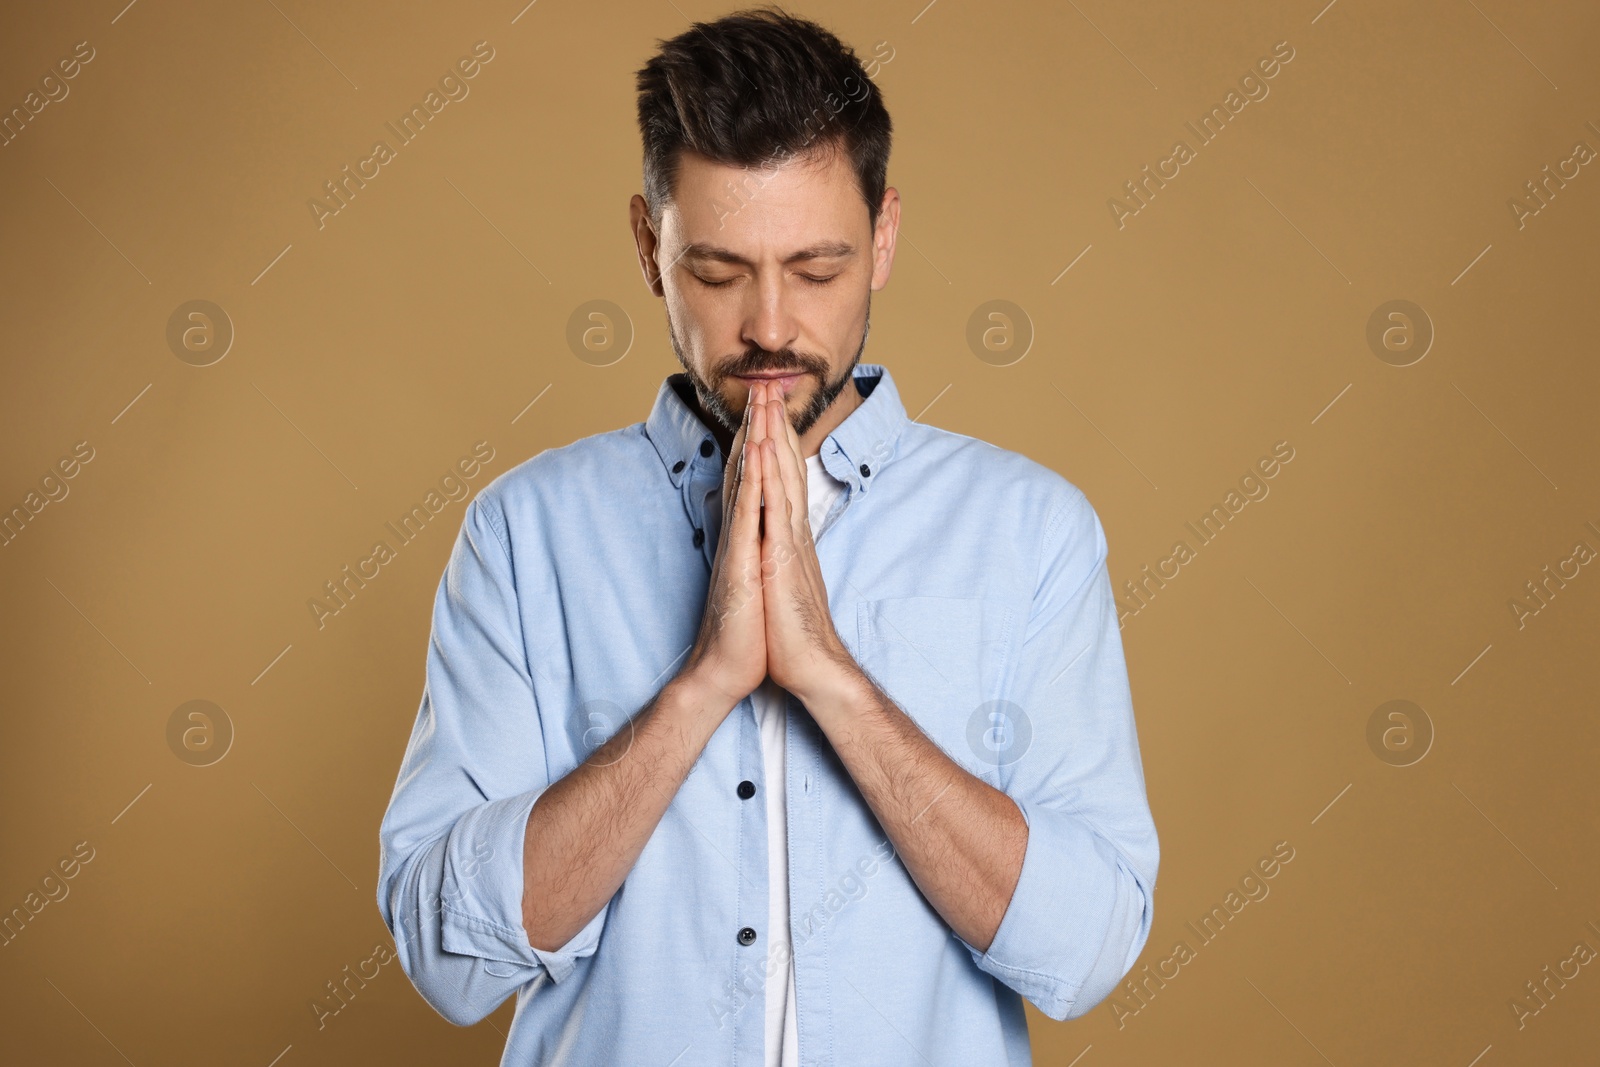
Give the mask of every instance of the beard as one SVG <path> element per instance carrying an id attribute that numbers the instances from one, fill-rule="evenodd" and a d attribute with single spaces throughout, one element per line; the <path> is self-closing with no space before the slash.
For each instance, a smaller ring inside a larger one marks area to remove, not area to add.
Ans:
<path id="1" fill-rule="evenodd" d="M 834 380 L 827 379 L 827 361 L 786 348 L 775 353 L 751 346 L 721 372 L 722 379 L 793 368 L 818 380 L 820 384 L 800 410 L 789 415 L 796 436 L 803 436 L 813 427 L 853 378 L 855 369 L 861 359 L 870 329 L 871 296 L 869 291 L 866 317 L 860 342 L 849 366 Z M 701 409 L 731 435 L 736 435 L 743 420 L 744 410 L 731 407 L 720 391 L 700 376 L 688 361 L 678 340 L 671 316 L 667 310 L 668 333 L 673 349 L 686 377 L 693 387 Z"/>

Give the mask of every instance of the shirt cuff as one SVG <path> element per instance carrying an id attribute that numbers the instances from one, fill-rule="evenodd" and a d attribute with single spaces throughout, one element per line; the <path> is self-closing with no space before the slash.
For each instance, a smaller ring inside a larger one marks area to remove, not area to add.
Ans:
<path id="1" fill-rule="evenodd" d="M 477 806 L 461 817 L 447 837 L 441 894 L 442 949 L 528 970 L 530 977 L 542 968 L 558 983 L 568 978 L 581 958 L 594 954 L 609 910 L 609 900 L 584 928 L 558 949 L 545 950 L 532 947 L 523 924 L 524 844 L 528 818 L 542 788 Z"/>
<path id="2" fill-rule="evenodd" d="M 1104 951 L 1115 948 L 1115 964 L 1121 964 L 1126 952 L 1115 917 L 1119 906 L 1120 858 L 1115 848 L 1077 815 L 1013 797 L 1029 828 L 1021 873 L 1010 902 L 988 950 L 982 954 L 962 939 L 977 966 L 1027 998 L 1052 1019 L 1061 1020 L 1076 1014 L 1072 1010 L 1087 977 L 1096 971 Z M 1112 979 L 1113 984 L 1125 973 L 1119 971 Z"/>

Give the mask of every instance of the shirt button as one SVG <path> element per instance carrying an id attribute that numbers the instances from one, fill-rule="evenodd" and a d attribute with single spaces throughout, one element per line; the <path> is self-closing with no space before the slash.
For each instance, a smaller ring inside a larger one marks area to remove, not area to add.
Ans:
<path id="1" fill-rule="evenodd" d="M 674 464 L 671 470 L 675 473 L 681 472 L 685 465 L 685 461 L 681 460 Z"/>
<path id="2" fill-rule="evenodd" d="M 711 440 L 708 439 L 703 441 L 700 447 L 700 454 L 704 457 L 708 457 L 712 455 L 714 450 L 714 446 Z"/>
<path id="3" fill-rule="evenodd" d="M 694 531 L 693 540 L 694 547 L 699 548 L 703 545 L 705 538 L 704 529 L 698 528 Z"/>
<path id="4" fill-rule="evenodd" d="M 859 468 L 861 474 L 865 477 L 869 477 L 871 473 L 870 467 L 866 463 L 862 463 Z"/>
<path id="5" fill-rule="evenodd" d="M 737 787 L 737 794 L 742 799 L 750 799 L 756 793 L 756 788 L 753 782 L 748 780 L 744 780 L 739 783 Z"/>
<path id="6" fill-rule="evenodd" d="M 737 936 L 739 943 L 747 946 L 753 944 L 757 937 L 756 931 L 750 927 L 744 927 L 739 930 Z"/>

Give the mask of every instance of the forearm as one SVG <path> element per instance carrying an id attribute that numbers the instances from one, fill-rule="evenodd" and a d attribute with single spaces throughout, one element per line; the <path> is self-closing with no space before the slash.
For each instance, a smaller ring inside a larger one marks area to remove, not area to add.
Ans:
<path id="1" fill-rule="evenodd" d="M 921 892 L 957 934 L 979 951 L 986 951 L 1004 916 L 1020 875 L 1028 837 L 1027 823 L 1013 800 L 955 763 L 859 669 L 846 669 L 817 693 L 802 698 L 883 827 Z"/>
<path id="2" fill-rule="evenodd" d="M 652 702 L 586 760 L 540 795 L 529 814 L 524 843 L 523 923 L 532 947 L 555 950 L 577 934 L 618 890 L 709 738 L 732 707 L 687 671 L 666 684 Z"/>

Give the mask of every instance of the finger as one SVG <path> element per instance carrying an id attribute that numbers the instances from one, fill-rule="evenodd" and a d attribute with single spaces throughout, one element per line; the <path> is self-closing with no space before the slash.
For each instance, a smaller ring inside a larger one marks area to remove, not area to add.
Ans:
<path id="1" fill-rule="evenodd" d="M 796 513 L 793 477 L 781 452 L 782 446 L 775 440 L 769 440 L 761 446 L 763 484 L 769 487 L 768 497 L 782 497 L 784 513 L 777 516 L 778 522 L 771 521 L 776 517 L 769 514 L 766 540 L 781 548 L 792 548 L 794 543 L 794 518 Z M 780 486 L 783 492 L 777 491 Z"/>
<path id="2" fill-rule="evenodd" d="M 724 499 L 730 508 L 737 495 L 737 487 L 744 479 L 748 463 L 753 457 L 752 447 L 760 440 L 755 431 L 755 425 L 760 415 L 753 389 L 747 396 L 747 407 L 728 461 L 728 478 Z"/>
<path id="3" fill-rule="evenodd" d="M 763 466 L 759 461 L 760 446 L 746 441 L 741 453 L 738 476 L 734 486 L 733 545 L 744 548 L 753 544 L 759 550 Z"/>
<path id="4" fill-rule="evenodd" d="M 803 470 L 805 466 L 805 458 L 802 453 L 800 442 L 792 423 L 787 416 L 786 405 L 780 396 L 778 410 L 782 418 L 783 431 L 782 436 L 785 440 L 797 465 Z"/>
<path id="5" fill-rule="evenodd" d="M 806 511 L 806 479 L 805 456 L 800 449 L 800 435 L 795 434 L 794 422 L 789 422 L 789 412 L 779 397 L 776 417 L 782 422 L 782 437 L 789 453 L 790 458 L 794 459 L 794 468 L 800 475 L 800 492 L 795 500 L 795 510 Z"/>
<path id="6" fill-rule="evenodd" d="M 755 488 L 754 503 L 759 511 L 761 501 L 760 484 L 761 486 L 759 455 L 764 434 L 765 415 L 758 400 L 753 398 L 750 408 L 750 417 L 745 441 L 742 448 L 740 462 L 740 477 L 742 481 L 753 481 Z"/>
<path id="7" fill-rule="evenodd" d="M 758 444 L 772 435 L 774 431 L 770 418 L 769 387 L 765 381 L 758 381 L 751 386 L 751 394 L 753 398 L 752 408 L 754 421 L 751 432 L 753 440 Z"/>
<path id="8" fill-rule="evenodd" d="M 730 445 L 729 458 L 737 459 L 741 454 L 744 442 L 748 435 L 748 429 L 750 424 L 752 408 L 751 398 L 747 395 L 747 404 L 742 416 L 738 427 Z M 733 469 L 737 469 L 736 463 Z"/>
<path id="9" fill-rule="evenodd" d="M 752 404 L 751 397 L 747 394 L 747 405 L 738 429 L 732 440 L 725 461 L 722 502 L 723 517 L 725 527 L 733 511 L 733 506 L 743 458 L 747 430 L 751 420 Z"/>
<path id="10" fill-rule="evenodd" d="M 784 517 L 790 543 L 802 541 L 801 525 L 809 523 L 803 472 L 797 469 L 791 452 L 787 446 L 774 439 L 770 445 L 773 467 L 763 469 L 768 485 L 782 487 L 785 504 Z"/>
<path id="11" fill-rule="evenodd" d="M 782 423 L 783 431 L 773 431 L 781 481 L 790 506 L 788 515 L 790 530 L 794 540 L 802 543 L 809 539 L 810 521 L 806 471 L 804 461 L 800 456 L 799 444 L 781 400 L 774 400 L 769 425 L 774 420 Z"/>

